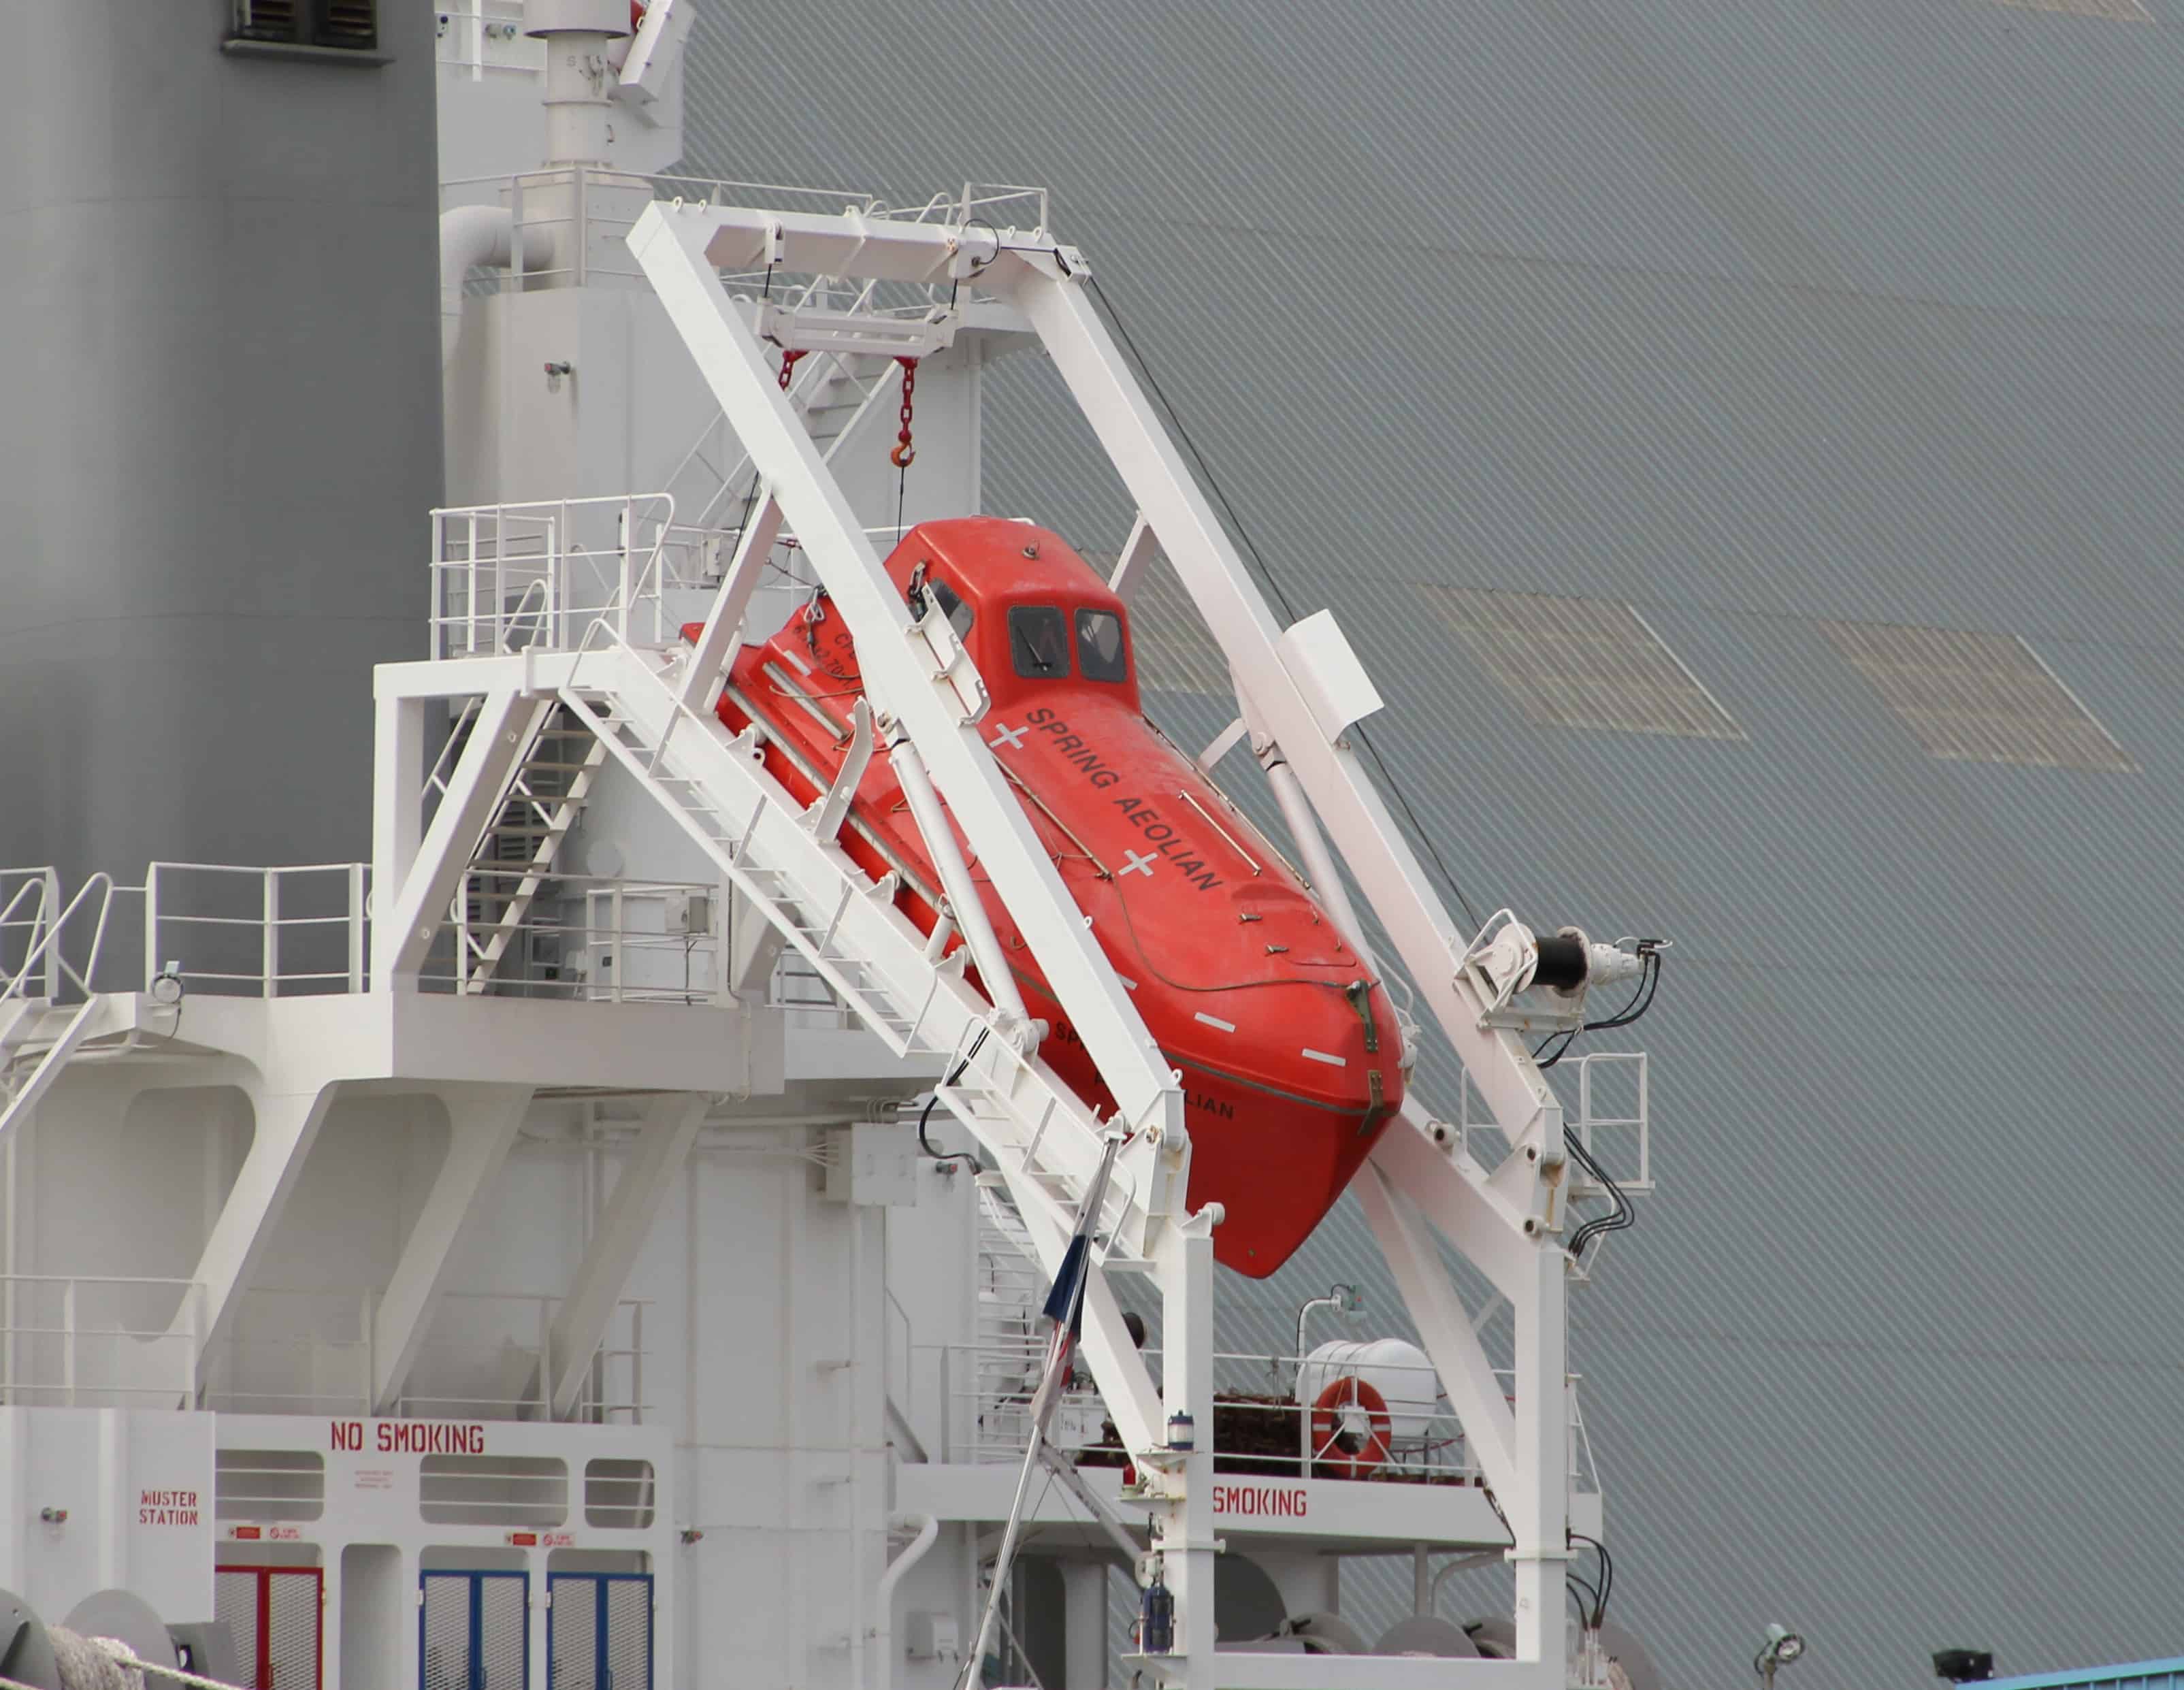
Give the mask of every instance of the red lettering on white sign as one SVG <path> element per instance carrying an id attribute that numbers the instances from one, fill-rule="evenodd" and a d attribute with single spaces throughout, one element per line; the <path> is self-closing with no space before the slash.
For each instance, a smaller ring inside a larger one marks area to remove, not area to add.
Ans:
<path id="1" fill-rule="evenodd" d="M 1308 1492 L 1303 1486 L 1234 1485 L 1215 1485 L 1212 1498 L 1214 1513 L 1235 1516 L 1302 1519 L 1308 1513 Z"/>
<path id="2" fill-rule="evenodd" d="M 140 1490 L 139 1525 L 196 1526 L 199 1522 L 198 1493 L 192 1490 Z"/>

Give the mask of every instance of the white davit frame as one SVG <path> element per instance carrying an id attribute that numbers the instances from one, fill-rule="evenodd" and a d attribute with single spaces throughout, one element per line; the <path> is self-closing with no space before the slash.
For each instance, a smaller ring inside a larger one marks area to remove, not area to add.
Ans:
<path id="1" fill-rule="evenodd" d="M 1163 550 L 1226 656 L 1254 749 L 1268 764 L 1285 762 L 1310 809 L 1288 811 L 1316 881 L 1330 885 L 1320 826 L 1368 901 L 1511 1147 L 1492 1171 L 1413 1100 L 1387 1131 L 1357 1186 L 1368 1217 L 1513 1537 L 1518 1659 L 1502 1662 L 1232 1654 L 1214 1646 L 1211 1438 L 1184 1456 L 1131 1436 L 1155 1509 L 1155 1538 L 1177 1606 L 1174 1651 L 1132 1663 L 1188 1690 L 1378 1690 L 1490 1685 L 1561 1690 L 1570 1682 L 1563 1614 L 1568 1523 L 1566 1297 L 1571 1267 L 1555 1221 L 1565 1178 L 1563 1111 L 1516 1034 L 1482 1024 L 1487 1006 L 1461 965 L 1464 945 L 1345 737 L 1351 722 L 1378 704 L 1331 616 L 1281 628 L 1092 302 L 1084 257 L 1039 232 L 677 203 L 654 204 L 631 231 L 629 243 L 763 482 L 756 530 L 790 527 L 857 641 L 870 691 L 895 740 L 928 771 L 1003 896 L 1131 1124 L 1158 1122 L 1172 1152 L 1187 1144 L 1175 1082 L 978 737 L 960 677 L 940 665 L 777 381 L 774 365 L 719 274 L 762 271 L 977 287 L 1016 308 L 1045 347 L 1139 510 L 1131 556 Z M 1212 1213 L 1138 1218 L 1165 1306 L 1164 1409 L 1212 1425 Z M 1469 1258 L 1515 1310 L 1515 1394 L 1512 1403 L 1440 1260 L 1435 1233 Z M 1049 1268 L 1057 1261 L 1074 1192 L 1020 1144 L 991 1145 Z M 1151 1385 L 1095 1286 L 1085 1348 L 1117 1421 L 1144 1429 Z M 683 699 L 701 707 L 736 644 L 749 570 L 733 567 L 682 682 Z"/>

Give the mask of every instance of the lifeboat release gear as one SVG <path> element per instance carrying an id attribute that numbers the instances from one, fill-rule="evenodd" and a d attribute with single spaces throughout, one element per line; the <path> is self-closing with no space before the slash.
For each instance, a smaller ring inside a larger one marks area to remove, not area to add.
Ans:
<path id="1" fill-rule="evenodd" d="M 1271 1274 L 1313 1230 L 1350 1181 L 1403 1099 L 1402 1035 L 1386 993 L 1275 850 L 1209 780 L 1143 717 L 1128 608 L 1058 535 L 1015 520 L 970 517 L 924 522 L 907 533 L 886 566 L 916 617 L 935 607 L 947 616 L 988 687 L 990 706 L 980 730 L 1168 1064 L 1180 1072 L 1193 1149 L 1189 1196 L 1193 1208 L 1218 1201 L 1227 1217 L 1214 1235 L 1217 1260 L 1252 1278 Z M 716 709 L 732 729 L 760 725 L 768 773 L 807 804 L 831 782 L 849 750 L 861 678 L 853 638 L 822 593 L 767 639 L 738 654 Z M 936 925 L 939 879 L 884 751 L 877 751 L 855 793 L 840 844 L 873 878 L 899 873 L 898 906 L 922 932 Z M 1110 1113 L 1114 1102 L 1009 912 L 964 848 L 1028 1012 L 1050 1023 L 1038 1055 L 1094 1109 Z"/>

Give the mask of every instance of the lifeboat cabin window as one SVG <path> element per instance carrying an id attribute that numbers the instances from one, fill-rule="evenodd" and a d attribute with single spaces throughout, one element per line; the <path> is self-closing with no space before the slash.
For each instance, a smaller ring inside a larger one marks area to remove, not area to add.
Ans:
<path id="1" fill-rule="evenodd" d="M 1083 677 L 1090 680 L 1119 682 L 1127 679 L 1127 655 L 1121 619 L 1115 611 L 1083 607 L 1077 611 L 1075 619 L 1078 668 Z"/>
<path id="2" fill-rule="evenodd" d="M 1015 672 L 1020 677 L 1034 678 L 1067 678 L 1070 672 L 1067 623 L 1061 610 L 1050 605 L 1016 605 L 1010 608 L 1008 618 L 1011 650 Z"/>
<path id="3" fill-rule="evenodd" d="M 929 582 L 929 590 L 947 618 L 959 641 L 967 637 L 974 621 L 974 611 L 946 583 L 936 579 Z"/>

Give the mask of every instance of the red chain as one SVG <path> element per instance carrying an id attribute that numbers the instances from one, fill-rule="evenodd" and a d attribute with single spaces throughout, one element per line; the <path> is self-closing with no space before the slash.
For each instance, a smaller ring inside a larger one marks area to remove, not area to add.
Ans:
<path id="1" fill-rule="evenodd" d="M 913 408 L 917 359 L 910 357 L 898 357 L 903 371 L 898 443 L 889 454 L 890 462 L 899 469 L 905 469 L 913 462 L 916 455 L 912 434 Z"/>
<path id="2" fill-rule="evenodd" d="M 790 388 L 795 363 L 807 354 L 805 349 L 784 349 L 777 378 L 780 388 L 785 392 Z"/>

